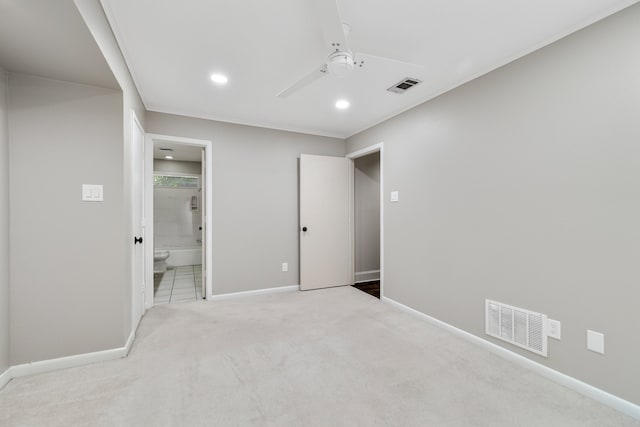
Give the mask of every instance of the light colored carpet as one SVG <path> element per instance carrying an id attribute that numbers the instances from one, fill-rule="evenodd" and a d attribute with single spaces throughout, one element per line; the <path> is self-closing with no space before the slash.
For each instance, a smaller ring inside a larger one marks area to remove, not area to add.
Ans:
<path id="1" fill-rule="evenodd" d="M 144 318 L 130 356 L 123 359 L 14 380 L 0 393 L 0 425 L 9 426 L 439 426 L 640 426 L 636 421 L 464 341 L 353 288 L 345 287 L 317 291 L 284 293 L 213 302 L 198 302 L 154 307 Z"/>

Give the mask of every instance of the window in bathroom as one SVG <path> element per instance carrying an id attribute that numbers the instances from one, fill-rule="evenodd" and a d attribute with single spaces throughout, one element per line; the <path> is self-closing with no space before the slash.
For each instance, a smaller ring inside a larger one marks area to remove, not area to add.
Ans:
<path id="1" fill-rule="evenodd" d="M 153 183 L 154 187 L 170 188 L 187 189 L 199 189 L 199 177 L 195 176 L 174 175 L 160 174 L 154 174 L 154 179 Z"/>

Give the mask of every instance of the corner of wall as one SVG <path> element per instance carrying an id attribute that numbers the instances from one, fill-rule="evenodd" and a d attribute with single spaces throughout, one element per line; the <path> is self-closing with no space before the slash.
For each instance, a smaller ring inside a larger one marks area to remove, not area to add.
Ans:
<path id="1" fill-rule="evenodd" d="M 8 370 L 10 363 L 10 341 L 9 337 L 10 323 L 10 313 L 9 294 L 10 290 L 9 259 L 9 164 L 8 137 L 8 74 L 0 67 L 0 387 L 2 384 L 3 378 Z"/>

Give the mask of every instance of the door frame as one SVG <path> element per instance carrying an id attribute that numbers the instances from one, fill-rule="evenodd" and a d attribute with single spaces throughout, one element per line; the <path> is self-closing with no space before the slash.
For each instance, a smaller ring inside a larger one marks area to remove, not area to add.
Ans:
<path id="1" fill-rule="evenodd" d="M 384 141 L 376 144 L 369 146 L 363 148 L 347 154 L 345 157 L 351 159 L 353 163 L 356 159 L 376 152 L 380 152 L 380 299 L 383 299 L 384 295 L 384 200 Z M 353 268 L 354 284 L 355 282 L 355 226 L 351 226 L 351 237 L 354 247 L 354 257 Z M 351 223 L 355 225 L 355 209 L 351 209 Z"/>
<path id="2" fill-rule="evenodd" d="M 130 246 L 131 250 L 130 254 L 131 260 L 130 272 L 131 278 L 131 330 L 135 331 L 145 313 L 147 308 L 146 297 L 146 290 L 148 287 L 148 276 L 147 271 L 149 266 L 148 261 L 148 254 L 145 243 L 142 247 L 142 259 L 143 285 L 144 293 L 138 286 L 136 274 L 136 244 Z M 141 192 L 143 198 L 146 198 L 146 187 L 144 182 L 147 166 L 146 157 L 146 134 L 144 129 L 136 114 L 134 109 L 131 109 L 131 136 L 130 149 L 131 156 L 130 167 L 131 181 L 136 172 L 136 168 L 142 166 L 142 172 L 143 178 Z M 137 149 L 133 145 L 134 133 L 137 127 L 142 134 L 141 151 L 141 161 L 139 165 L 134 164 L 133 150 Z M 131 220 L 130 239 L 135 238 L 138 218 L 134 218 L 134 189 L 132 184 L 130 196 L 131 200 Z M 146 206 L 143 202 L 143 209 L 141 213 L 140 223 L 141 227 L 141 238 L 146 242 Z M 136 293 L 140 298 L 140 317 L 136 316 Z M 132 241 L 127 239 L 129 243 Z"/>
<path id="3" fill-rule="evenodd" d="M 149 244 L 145 246 L 146 255 L 146 295 L 145 302 L 147 310 L 153 306 L 153 293 L 154 289 L 153 270 L 154 236 L 153 199 L 153 149 L 154 141 L 169 141 L 192 146 L 201 147 L 205 149 L 206 169 L 206 176 L 202 177 L 205 191 L 205 245 L 204 249 L 207 255 L 205 262 L 205 300 L 211 300 L 213 293 L 213 256 L 213 223 L 212 219 L 213 203 L 213 180 L 212 175 L 213 171 L 212 164 L 213 157 L 212 150 L 213 144 L 211 140 L 198 139 L 150 133 L 146 133 L 145 138 L 145 203 L 147 240 Z"/>

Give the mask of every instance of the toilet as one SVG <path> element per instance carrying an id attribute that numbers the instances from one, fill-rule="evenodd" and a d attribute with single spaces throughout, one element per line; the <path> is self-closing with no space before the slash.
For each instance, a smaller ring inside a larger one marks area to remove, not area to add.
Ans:
<path id="1" fill-rule="evenodd" d="M 170 255 L 169 251 L 156 250 L 154 253 L 154 274 L 161 274 L 166 272 L 167 268 L 166 261 Z"/>

